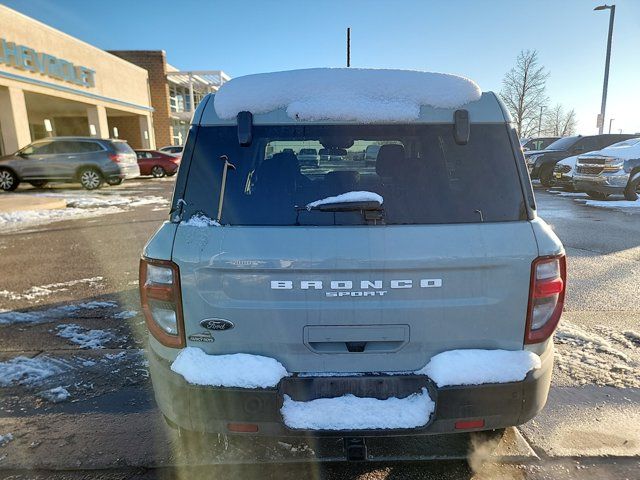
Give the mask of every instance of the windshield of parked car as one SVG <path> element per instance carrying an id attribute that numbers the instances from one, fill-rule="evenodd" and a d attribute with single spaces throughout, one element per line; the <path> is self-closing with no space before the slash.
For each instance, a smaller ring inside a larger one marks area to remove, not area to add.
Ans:
<path id="1" fill-rule="evenodd" d="M 564 137 L 557 140 L 549 145 L 545 150 L 566 150 L 570 148 L 574 143 L 576 143 L 580 136 L 573 136 L 569 137 Z"/>
<path id="2" fill-rule="evenodd" d="M 201 211 L 215 219 L 224 161 L 216 160 L 225 154 L 237 169 L 228 171 L 222 223 L 234 225 L 360 225 L 364 223 L 363 216 L 352 212 L 329 213 L 302 210 L 298 208 L 323 199 L 351 192 L 370 192 L 383 197 L 384 220 L 385 224 L 414 224 L 517 221 L 526 218 L 522 190 L 506 127 L 502 125 L 473 125 L 470 143 L 461 146 L 455 143 L 450 125 L 399 125 L 395 126 L 272 126 L 254 127 L 253 142 L 250 147 L 239 147 L 235 127 L 202 127 L 198 133 L 186 191 L 187 210 L 193 213 Z M 299 162 L 298 155 L 308 149 L 321 150 L 320 165 L 307 166 Z M 363 153 L 374 143 L 379 149 L 374 162 L 366 161 Z M 337 148 L 333 139 L 331 148 L 322 147 L 325 142 L 338 137 L 346 148 Z"/>

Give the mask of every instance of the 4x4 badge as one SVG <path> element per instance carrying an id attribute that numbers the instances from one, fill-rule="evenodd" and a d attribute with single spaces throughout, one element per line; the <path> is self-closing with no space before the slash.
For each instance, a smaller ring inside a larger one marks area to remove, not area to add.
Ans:
<path id="1" fill-rule="evenodd" d="M 234 328 L 234 324 L 230 321 L 222 319 L 214 318 L 205 319 L 200 322 L 200 326 L 206 329 L 215 331 L 226 330 Z"/>

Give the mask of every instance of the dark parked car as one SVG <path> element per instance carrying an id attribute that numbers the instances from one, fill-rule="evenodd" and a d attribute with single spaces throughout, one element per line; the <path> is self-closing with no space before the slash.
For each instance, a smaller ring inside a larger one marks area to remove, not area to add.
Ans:
<path id="1" fill-rule="evenodd" d="M 551 144 L 561 137 L 539 137 L 537 138 L 532 138 L 526 141 L 522 146 L 523 151 L 536 150 L 542 150 L 547 148 Z"/>
<path id="2" fill-rule="evenodd" d="M 525 152 L 525 157 L 531 178 L 534 179 L 538 178 L 543 186 L 551 186 L 554 168 L 557 162 L 570 156 L 579 155 L 604 148 L 615 143 L 632 138 L 635 135 L 627 134 L 604 134 L 602 135 L 582 136 L 582 135 L 566 137 L 561 138 L 542 150 L 534 150 Z"/>
<path id="3" fill-rule="evenodd" d="M 111 185 L 118 185 L 126 178 L 133 178 L 140 175 L 135 153 L 125 140 L 101 139 L 89 137 L 54 137 L 36 141 L 13 154 L 0 158 L 0 189 L 7 191 L 15 190 L 23 180 L 39 188 L 52 181 L 78 182 L 87 190 L 98 189 L 105 181 Z"/>
<path id="4" fill-rule="evenodd" d="M 157 178 L 164 177 L 165 175 L 172 176 L 177 173 L 180 163 L 181 158 L 155 150 L 136 150 L 137 159 L 141 175 L 151 175 Z"/>

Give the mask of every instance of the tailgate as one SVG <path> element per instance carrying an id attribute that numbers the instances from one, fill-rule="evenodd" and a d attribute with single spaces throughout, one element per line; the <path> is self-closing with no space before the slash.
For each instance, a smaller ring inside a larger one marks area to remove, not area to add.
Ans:
<path id="1" fill-rule="evenodd" d="M 252 353 L 277 358 L 291 372 L 348 372 L 409 371 L 421 368 L 434 355 L 445 350 L 465 348 L 522 349 L 529 288 L 531 262 L 537 255 L 537 245 L 529 222 L 414 226 L 356 227 L 196 227 L 179 225 L 172 258 L 180 267 L 187 345 L 198 347 L 211 354 Z M 220 319 L 224 322 L 203 322 L 208 319 Z"/>

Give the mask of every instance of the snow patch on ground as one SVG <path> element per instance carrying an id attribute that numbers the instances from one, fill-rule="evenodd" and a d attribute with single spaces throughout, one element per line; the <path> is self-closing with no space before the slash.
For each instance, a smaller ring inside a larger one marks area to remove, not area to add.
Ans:
<path id="1" fill-rule="evenodd" d="M 109 207 L 113 206 L 120 207 L 128 207 L 153 204 L 168 205 L 169 203 L 165 198 L 152 195 L 137 197 L 108 193 L 91 195 L 74 192 L 59 192 L 51 193 L 36 194 L 39 196 L 46 197 L 61 198 L 65 199 L 68 207 L 87 209 Z"/>
<path id="2" fill-rule="evenodd" d="M 455 385 L 476 385 L 488 383 L 503 383 L 524 380 L 528 372 L 541 366 L 540 358 L 533 352 L 525 351 L 487 350 L 469 349 L 445 351 L 432 357 L 428 364 L 416 373 L 429 376 L 440 387 Z"/>
<path id="3" fill-rule="evenodd" d="M 28 210 L 12 212 L 6 212 L 0 213 L 0 228 L 4 232 L 14 231 L 25 228 L 33 227 L 58 221 L 88 218 L 111 214 L 120 213 L 124 209 L 117 207 L 107 207 L 103 208 L 73 208 L 42 210 Z"/>
<path id="4" fill-rule="evenodd" d="M 370 122 L 388 122 L 410 121 L 418 119 L 421 105 L 427 105 L 440 108 L 455 108 L 480 99 L 481 91 L 477 84 L 469 79 L 453 75 L 429 72 L 394 70 L 341 68 L 317 68 L 250 75 L 235 78 L 224 84 L 215 96 L 214 105 L 219 118 L 232 119 L 241 111 L 251 111 L 254 115 L 284 108 L 290 118 L 309 121 L 324 120 Z"/>
<path id="5" fill-rule="evenodd" d="M 76 324 L 65 324 L 55 327 L 58 331 L 57 336 L 67 339 L 84 349 L 102 349 L 106 343 L 115 339 L 115 335 L 111 332 L 104 330 L 95 329 L 89 330 L 83 328 Z"/>
<path id="6" fill-rule="evenodd" d="M 376 193 L 365 191 L 352 191 L 337 196 L 329 197 L 309 203 L 305 206 L 309 210 L 322 205 L 355 202 L 376 202 L 381 205 L 383 204 L 383 197 Z"/>
<path id="7" fill-rule="evenodd" d="M 129 319 L 134 317 L 139 314 L 138 313 L 137 311 L 133 310 L 125 310 L 114 315 L 113 318 L 118 319 Z"/>
<path id="8" fill-rule="evenodd" d="M 43 323 L 58 320 L 70 316 L 79 316 L 83 311 L 88 310 L 114 308 L 118 306 L 117 302 L 107 301 L 90 301 L 77 304 L 73 304 L 55 307 L 49 309 L 26 312 L 12 311 L 0 311 L 0 325 L 7 325 L 25 323 Z"/>
<path id="9" fill-rule="evenodd" d="M 640 199 L 635 201 L 619 200 L 604 201 L 596 200 L 590 200 L 580 201 L 580 203 L 590 207 L 599 208 L 610 209 L 622 211 L 626 211 L 631 210 L 631 213 L 635 213 L 635 211 L 640 211 Z M 578 201 L 577 199 L 573 201 Z"/>
<path id="10" fill-rule="evenodd" d="M 4 387 L 15 384 L 25 386 L 30 386 L 37 385 L 50 376 L 59 374 L 69 369 L 69 365 L 65 362 L 47 357 L 40 357 L 32 358 L 19 356 L 4 362 L 0 362 L 0 386 Z"/>
<path id="11" fill-rule="evenodd" d="M 350 394 L 339 397 L 317 399 L 305 402 L 294 401 L 288 395 L 284 395 L 284 401 L 281 411 L 285 424 L 291 428 L 317 430 L 381 429 L 408 428 L 414 428 L 426 425 L 435 408 L 435 404 L 430 397 L 427 390 L 423 388 L 421 393 L 415 393 L 403 399 L 392 397 L 384 400 L 358 397 Z"/>
<path id="12" fill-rule="evenodd" d="M 276 386 L 281 379 L 289 375 L 283 365 L 275 359 L 267 357 L 242 353 L 226 355 L 208 355 L 199 348 L 187 347 L 181 351 L 171 366 L 171 370 L 183 376 L 188 383 L 199 385 L 203 385 L 248 388 L 267 388 Z"/>
<path id="13" fill-rule="evenodd" d="M 212 226 L 221 227 L 220 223 L 203 214 L 196 214 L 192 216 L 188 221 L 182 221 L 181 225 L 200 228 Z"/>
<path id="14" fill-rule="evenodd" d="M 63 291 L 67 291 L 71 287 L 78 285 L 87 285 L 94 287 L 104 280 L 102 276 L 95 276 L 97 277 L 86 278 L 37 286 L 33 286 L 21 293 L 4 290 L 0 290 L 0 296 L 12 300 L 34 300 L 40 297 L 48 296 Z"/>
<path id="15" fill-rule="evenodd" d="M 39 395 L 40 397 L 53 403 L 57 403 L 65 401 L 70 397 L 70 393 L 64 387 L 61 386 L 40 392 Z"/>
<path id="16" fill-rule="evenodd" d="M 621 331 L 602 325 L 593 327 L 593 331 L 589 330 L 570 322 L 562 320 L 555 336 L 557 345 L 556 356 L 556 365 L 560 373 L 568 376 L 572 381 L 582 385 L 592 384 L 622 388 L 640 388 L 640 364 L 637 360 L 637 349 L 640 344 L 640 335 L 633 331 Z"/>
<path id="17" fill-rule="evenodd" d="M 6 434 L 0 434 L 0 446 L 3 446 L 14 439 L 13 435 L 12 433 L 8 433 Z"/>

